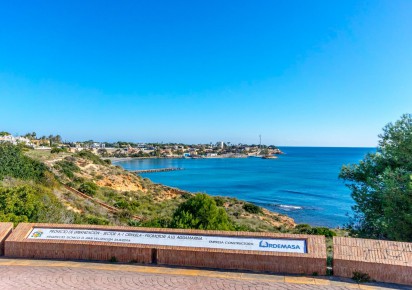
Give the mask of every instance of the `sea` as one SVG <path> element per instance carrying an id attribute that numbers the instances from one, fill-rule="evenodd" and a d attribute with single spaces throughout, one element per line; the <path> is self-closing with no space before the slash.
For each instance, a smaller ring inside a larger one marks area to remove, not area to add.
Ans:
<path id="1" fill-rule="evenodd" d="M 160 172 L 141 174 L 145 177 L 155 182 L 193 192 L 201 192 L 216 196 L 226 196 L 233 197 L 253 203 L 273 211 L 285 214 L 295 219 L 296 223 L 305 223 L 314 226 L 341 227 L 348 223 L 354 202 L 351 196 L 351 192 L 338 177 L 342 165 L 358 163 L 368 153 L 376 152 L 376 148 L 297 147 L 278 147 L 286 154 L 278 155 L 278 159 L 244 158 L 231 158 L 223 159 L 217 158 L 195 159 L 135 159 L 115 162 L 127 170 L 138 170 L 175 167 L 184 168 L 180 171 Z"/>

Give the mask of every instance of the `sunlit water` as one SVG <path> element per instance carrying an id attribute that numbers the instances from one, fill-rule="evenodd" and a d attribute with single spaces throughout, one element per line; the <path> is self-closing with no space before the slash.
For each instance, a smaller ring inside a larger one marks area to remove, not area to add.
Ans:
<path id="1" fill-rule="evenodd" d="M 369 152 L 374 152 L 375 148 L 331 148 L 309 147 L 280 147 L 286 154 L 276 159 L 245 158 L 237 159 L 136 159 L 115 163 L 129 170 L 134 170 L 173 167 L 181 167 L 185 170 L 143 174 L 143 176 L 151 179 L 152 181 L 194 192 L 204 192 L 213 195 L 231 196 L 254 203 L 274 211 L 280 212 L 290 216 L 300 223 L 308 223 L 312 225 L 335 227 L 344 225 L 348 220 L 347 214 L 350 214 L 353 203 L 349 190 L 344 186 L 343 181 L 338 179 L 338 175 L 343 164 L 356 163 L 360 160 Z"/>

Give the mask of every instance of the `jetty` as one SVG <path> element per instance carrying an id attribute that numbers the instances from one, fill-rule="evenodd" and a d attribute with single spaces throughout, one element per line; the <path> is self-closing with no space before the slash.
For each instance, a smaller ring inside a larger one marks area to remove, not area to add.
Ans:
<path id="1" fill-rule="evenodd" d="M 156 169 L 138 170 L 131 170 L 130 172 L 137 174 L 146 173 L 164 172 L 171 171 L 176 171 L 183 170 L 183 168 L 178 168 L 175 167 L 171 168 L 160 168 Z"/>

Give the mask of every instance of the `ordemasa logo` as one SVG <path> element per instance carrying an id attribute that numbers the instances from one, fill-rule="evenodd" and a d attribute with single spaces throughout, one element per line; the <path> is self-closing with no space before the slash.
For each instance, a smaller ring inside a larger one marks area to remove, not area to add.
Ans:
<path id="1" fill-rule="evenodd" d="M 259 247 L 264 248 L 282 249 L 288 249 L 299 250 L 300 248 L 300 246 L 298 245 L 280 244 L 272 244 L 266 241 L 260 241 L 259 246 Z"/>

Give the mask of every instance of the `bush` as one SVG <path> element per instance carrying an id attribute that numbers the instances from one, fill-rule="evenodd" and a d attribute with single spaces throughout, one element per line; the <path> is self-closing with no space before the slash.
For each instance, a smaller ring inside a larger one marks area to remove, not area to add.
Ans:
<path id="1" fill-rule="evenodd" d="M 294 233 L 301 234 L 321 235 L 323 235 L 327 237 L 331 237 L 336 236 L 336 233 L 332 230 L 328 228 L 324 227 L 311 227 L 310 225 L 306 224 L 300 224 L 296 226 L 294 230 Z"/>
<path id="2" fill-rule="evenodd" d="M 312 233 L 310 234 L 317 235 L 323 235 L 327 237 L 331 237 L 336 236 L 336 233 L 332 230 L 328 228 L 324 227 L 313 227 L 312 229 Z"/>
<path id="3" fill-rule="evenodd" d="M 258 206 L 251 203 L 246 203 L 243 205 L 243 209 L 248 212 L 254 214 L 258 214 L 262 213 L 262 208 Z"/>
<path id="4" fill-rule="evenodd" d="M 216 203 L 217 206 L 223 206 L 225 201 L 223 197 L 217 196 L 215 196 L 214 199 Z"/>
<path id="5" fill-rule="evenodd" d="M 60 203 L 50 190 L 42 186 L 32 185 L 21 185 L 16 187 L 0 187 L 0 221 L 6 222 L 8 221 L 16 224 L 20 222 L 61 222 L 71 216 Z"/>
<path id="6" fill-rule="evenodd" d="M 194 195 L 190 193 L 185 193 L 180 196 L 184 199 L 188 199 L 192 197 Z M 146 179 L 145 177 L 145 181 L 148 181 Z"/>
<path id="7" fill-rule="evenodd" d="M 100 225 L 108 225 L 110 221 L 104 218 L 98 217 L 92 215 L 88 215 L 87 217 L 86 215 L 86 222 L 87 224 Z"/>
<path id="8" fill-rule="evenodd" d="M 65 148 L 53 147 L 50 152 L 50 153 L 54 154 L 58 154 L 63 152 L 67 152 L 67 149 Z"/>
<path id="9" fill-rule="evenodd" d="M 80 168 L 77 165 L 70 161 L 66 160 L 62 160 L 57 162 L 56 163 L 55 168 L 57 168 L 69 178 L 72 179 L 74 178 L 74 172 L 80 172 Z"/>
<path id="10" fill-rule="evenodd" d="M 355 281 L 359 283 L 370 282 L 371 280 L 370 276 L 366 273 L 364 273 L 359 271 L 355 271 L 354 273 L 353 271 L 353 275 L 352 279 Z"/>
<path id="11" fill-rule="evenodd" d="M 140 221 L 134 220 L 129 220 L 128 222 L 128 226 L 137 227 L 141 227 L 142 225 Z"/>
<path id="12" fill-rule="evenodd" d="M 79 187 L 78 190 L 85 194 L 89 195 L 90 196 L 94 196 L 96 193 L 98 189 L 98 186 L 95 184 L 91 182 L 84 182 L 86 183 L 82 183 Z"/>
<path id="13" fill-rule="evenodd" d="M 140 223 L 140 226 L 145 227 L 162 228 L 166 228 L 170 227 L 171 223 L 171 219 L 169 218 L 156 218 L 146 221 Z"/>
<path id="14" fill-rule="evenodd" d="M 235 230 L 238 231 L 242 231 L 251 232 L 255 231 L 254 229 L 247 225 L 241 224 L 235 224 L 234 227 Z"/>
<path id="15" fill-rule="evenodd" d="M 121 209 L 129 209 L 130 207 L 128 202 L 124 200 L 120 200 L 116 202 L 115 202 L 114 206 Z"/>
<path id="16" fill-rule="evenodd" d="M 22 149 L 18 146 L 13 145 L 9 143 L 0 143 L 0 180 L 2 180 L 6 177 L 11 177 L 19 179 L 27 180 L 31 180 L 37 182 L 45 182 L 45 172 L 48 171 L 45 165 L 24 155 Z"/>
<path id="17" fill-rule="evenodd" d="M 88 150 L 83 150 L 79 152 L 74 155 L 85 159 L 86 159 L 90 160 L 92 163 L 102 165 L 107 165 L 108 163 L 95 154 Z"/>
<path id="18" fill-rule="evenodd" d="M 196 229 L 213 230 L 234 230 L 234 226 L 230 221 L 224 208 L 217 207 L 215 200 L 211 197 L 205 194 L 197 194 L 179 205 L 179 206 L 174 213 L 171 227 L 176 228 Z"/>

